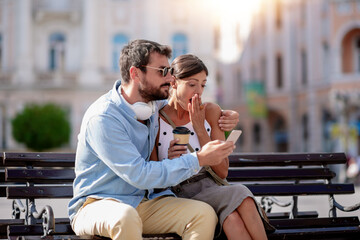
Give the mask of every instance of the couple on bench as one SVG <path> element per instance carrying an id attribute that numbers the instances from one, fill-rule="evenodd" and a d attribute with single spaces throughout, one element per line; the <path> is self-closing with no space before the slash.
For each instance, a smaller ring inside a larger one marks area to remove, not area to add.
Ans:
<path id="1" fill-rule="evenodd" d="M 119 60 L 122 80 L 116 81 L 112 89 L 93 103 L 85 113 L 81 126 L 76 153 L 74 195 L 69 204 L 69 214 L 73 230 L 78 235 L 98 235 L 118 239 L 142 239 L 142 234 L 167 233 L 171 232 L 176 233 L 184 239 L 212 239 L 223 231 L 228 239 L 267 239 L 266 230 L 273 230 L 261 208 L 257 204 L 252 193 L 242 184 L 230 185 L 224 180 L 227 175 L 229 163 L 227 157 L 233 152 L 234 142 L 226 141 L 224 132 L 233 129 L 238 121 L 238 113 L 229 110 L 223 111 L 214 103 L 201 103 L 201 97 L 207 81 L 208 71 L 203 62 L 191 53 L 175 58 L 170 67 L 171 49 L 167 46 L 146 40 L 134 40 L 123 48 Z M 191 131 L 189 145 L 178 145 L 178 139 L 173 140 L 172 130 L 174 126 L 185 126 Z"/>

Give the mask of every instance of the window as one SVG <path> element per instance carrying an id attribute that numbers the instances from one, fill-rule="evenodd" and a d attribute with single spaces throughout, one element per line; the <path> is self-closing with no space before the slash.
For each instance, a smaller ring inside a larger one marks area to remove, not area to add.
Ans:
<path id="1" fill-rule="evenodd" d="M 278 0 L 276 1 L 275 18 L 275 23 L 277 28 L 281 28 L 282 22 L 282 6 L 283 8 L 281 1 L 282 0 Z"/>
<path id="2" fill-rule="evenodd" d="M 329 80 L 330 67 L 329 54 L 329 47 L 327 42 L 325 42 L 324 41 L 322 49 L 323 47 L 323 80 L 326 82 L 330 81 Z"/>
<path id="3" fill-rule="evenodd" d="M 348 1 L 344 1 L 342 2 L 338 2 L 337 5 L 337 12 L 341 15 L 346 15 L 350 14 L 352 10 L 351 6 L 352 2 Z"/>
<path id="4" fill-rule="evenodd" d="M 354 68 L 356 72 L 360 72 L 360 36 L 359 36 L 355 38 L 355 68 Z"/>
<path id="5" fill-rule="evenodd" d="M 173 51 L 173 58 L 175 58 L 180 55 L 185 54 L 188 52 L 187 46 L 188 42 L 187 36 L 181 33 L 178 33 L 174 35 L 172 39 Z"/>
<path id="6" fill-rule="evenodd" d="M 121 52 L 121 51 L 125 44 L 127 44 L 129 40 L 127 36 L 123 34 L 117 34 L 113 37 L 112 44 L 112 70 L 115 72 L 119 72 L 119 66 L 118 62 Z"/>
<path id="7" fill-rule="evenodd" d="M 306 85 L 308 81 L 307 76 L 308 72 L 307 74 L 307 54 L 305 50 L 302 50 L 301 53 L 301 81 L 304 86 Z"/>
<path id="8" fill-rule="evenodd" d="M 59 70 L 63 70 L 64 68 L 65 54 L 65 42 L 66 40 L 64 34 L 60 33 L 54 33 L 50 35 L 49 42 L 49 47 L 50 45 L 49 52 L 49 70 L 52 71 Z"/>
<path id="9" fill-rule="evenodd" d="M 266 81 L 266 76 L 267 68 L 266 70 L 267 66 L 266 59 L 264 56 L 261 60 L 261 64 L 260 75 L 261 75 L 260 77 L 260 81 L 264 83 L 265 85 Z"/>
<path id="10" fill-rule="evenodd" d="M 275 151 L 280 152 L 286 152 L 288 149 L 288 136 L 286 128 L 286 124 L 283 118 L 279 116 L 275 121 L 274 126 L 274 137 L 275 147 Z"/>
<path id="11" fill-rule="evenodd" d="M 221 73 L 218 70 L 216 73 L 216 100 L 218 104 L 222 105 L 224 97 L 223 92 L 223 81 Z"/>
<path id="12" fill-rule="evenodd" d="M 303 127 L 302 136 L 303 140 L 307 140 L 308 138 L 308 118 L 307 114 L 304 114 L 302 117 L 302 129 Z"/>
<path id="13" fill-rule="evenodd" d="M 303 147 L 302 151 L 308 151 L 308 139 L 309 135 L 308 128 L 308 118 L 307 114 L 304 114 L 302 117 L 301 122 L 302 120 L 302 135 L 303 143 Z"/>
<path id="14" fill-rule="evenodd" d="M 282 56 L 280 55 L 279 54 L 276 58 L 276 84 L 277 88 L 282 88 L 283 86 L 283 75 Z"/>
<path id="15" fill-rule="evenodd" d="M 260 144 L 261 142 L 261 127 L 259 123 L 255 123 L 253 127 L 253 134 L 254 144 Z"/>
<path id="16" fill-rule="evenodd" d="M 3 50 L 2 52 L 3 49 L 2 36 L 0 33 L 0 72 L 2 70 L 3 62 L 3 55 L 2 57 L 3 54 Z"/>

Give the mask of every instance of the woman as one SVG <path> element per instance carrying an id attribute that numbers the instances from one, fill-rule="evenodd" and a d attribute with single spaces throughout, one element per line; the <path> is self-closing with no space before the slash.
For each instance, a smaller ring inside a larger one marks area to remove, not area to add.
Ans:
<path id="1" fill-rule="evenodd" d="M 173 140 L 171 121 L 176 126 L 184 126 L 190 129 L 191 133 L 190 140 L 190 144 L 195 151 L 199 150 L 203 145 L 212 140 L 225 140 L 225 134 L 218 126 L 217 121 L 221 114 L 221 109 L 217 104 L 211 103 L 201 104 L 201 96 L 206 85 L 208 72 L 207 68 L 199 58 L 191 54 L 187 54 L 178 57 L 172 62 L 171 66 L 174 70 L 172 88 L 172 92 L 167 105 L 162 109 L 165 114 L 170 120 L 163 116 L 160 117 L 160 127 L 157 148 L 155 148 L 151 159 L 175 158 L 188 152 L 187 146 L 176 145 L 178 140 Z M 219 218 L 219 224 L 218 235 L 223 230 L 229 240 L 234 239 L 267 239 L 265 227 L 269 230 L 273 230 L 273 227 L 263 218 L 263 213 L 260 208 L 256 203 L 253 195 L 248 188 L 240 184 L 224 186 L 220 186 L 216 184 L 213 177 L 203 168 L 198 174 L 186 181 L 176 186 L 174 193 L 179 197 L 189 198 L 204 201 L 211 205 L 215 210 Z M 227 178 L 229 163 L 226 157 L 219 165 L 212 167 L 212 171 L 216 173 L 221 179 Z"/>

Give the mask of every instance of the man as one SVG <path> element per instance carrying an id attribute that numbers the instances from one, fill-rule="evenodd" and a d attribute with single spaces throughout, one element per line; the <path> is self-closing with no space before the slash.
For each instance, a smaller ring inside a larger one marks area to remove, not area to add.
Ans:
<path id="1" fill-rule="evenodd" d="M 120 59 L 120 67 L 123 81 L 117 81 L 112 89 L 92 104 L 86 112 L 83 119 L 77 145 L 75 170 L 76 176 L 74 183 L 74 196 L 69 205 L 69 214 L 74 232 L 78 235 L 98 235 L 118 239 L 142 239 L 142 233 L 163 233 L 174 232 L 186 239 L 212 239 L 217 221 L 216 215 L 210 206 L 202 202 L 172 197 L 171 191 L 165 191 L 155 194 L 153 188 L 162 188 L 175 185 L 195 174 L 200 170 L 200 166 L 209 165 L 216 165 L 233 151 L 234 147 L 231 142 L 214 141 L 207 144 L 197 153 L 187 154 L 172 160 L 168 159 L 160 162 L 149 161 L 149 157 L 152 151 L 158 129 L 158 109 L 164 106 L 168 97 L 172 71 L 169 67 L 168 59 L 171 54 L 171 48 L 146 40 L 134 40 L 123 48 Z M 237 122 L 238 114 L 233 114 L 229 121 L 232 129 Z"/>

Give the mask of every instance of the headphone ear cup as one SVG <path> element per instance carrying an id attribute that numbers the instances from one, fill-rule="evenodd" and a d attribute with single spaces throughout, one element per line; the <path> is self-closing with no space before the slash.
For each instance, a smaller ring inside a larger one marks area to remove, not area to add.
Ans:
<path id="1" fill-rule="evenodd" d="M 138 120 L 146 120 L 150 118 L 154 112 L 155 111 L 153 105 L 151 101 L 151 104 L 142 102 L 137 102 L 133 104 L 131 108 L 135 113 Z"/>

